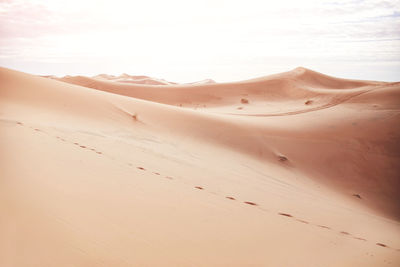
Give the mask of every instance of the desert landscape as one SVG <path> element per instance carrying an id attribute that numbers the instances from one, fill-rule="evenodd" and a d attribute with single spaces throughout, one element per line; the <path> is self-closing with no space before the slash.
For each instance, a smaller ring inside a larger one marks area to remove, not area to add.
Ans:
<path id="1" fill-rule="evenodd" d="M 39 76 L 2 67 L 0 74 L 0 266 L 300 266 L 400 266 L 400 82 L 387 82 L 341 79 L 301 67 L 286 72 L 243 81 L 218 83 L 210 79 L 192 83 L 178 83 L 145 76 L 99 74 L 95 76 Z"/>

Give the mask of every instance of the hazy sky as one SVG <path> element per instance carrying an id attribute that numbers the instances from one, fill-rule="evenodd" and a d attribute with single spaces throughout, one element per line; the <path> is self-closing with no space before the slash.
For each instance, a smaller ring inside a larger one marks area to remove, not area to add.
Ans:
<path id="1" fill-rule="evenodd" d="M 174 81 L 183 82 L 212 78 L 218 81 L 231 81 L 257 77 L 289 70 L 298 66 L 302 66 L 335 76 L 351 78 L 394 81 L 400 81 L 400 0 L 330 0 L 302 0 L 292 1 L 286 0 L 262 1 L 208 0 L 195 1 L 185 0 L 97 1 L 73 0 L 0 0 L 0 66 L 35 74 L 76 75 L 93 75 L 101 73 L 116 74 L 126 73 L 138 75 L 142 74 Z"/>

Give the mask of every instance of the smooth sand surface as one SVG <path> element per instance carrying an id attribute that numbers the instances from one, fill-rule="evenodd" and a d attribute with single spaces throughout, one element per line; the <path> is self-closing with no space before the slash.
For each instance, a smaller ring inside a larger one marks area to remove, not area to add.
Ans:
<path id="1" fill-rule="evenodd" d="M 93 77 L 39 77 L 0 67 L 0 266 L 238 266 L 400 266 L 400 83 L 390 83 L 339 79 L 301 68 L 284 73 L 233 83 L 216 83 L 211 80 L 183 85 L 143 76 L 113 76 L 104 74 Z"/>

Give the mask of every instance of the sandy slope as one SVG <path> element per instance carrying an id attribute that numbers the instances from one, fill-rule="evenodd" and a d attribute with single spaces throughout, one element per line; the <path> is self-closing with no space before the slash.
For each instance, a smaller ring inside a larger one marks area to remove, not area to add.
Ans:
<path id="1" fill-rule="evenodd" d="M 120 82 L 109 78 L 66 77 L 63 82 L 4 69 L 0 70 L 0 237 L 0 266 L 397 266 L 400 262 L 400 139 L 400 84 L 337 79 L 302 68 L 284 73 L 236 83 L 151 86 Z"/>

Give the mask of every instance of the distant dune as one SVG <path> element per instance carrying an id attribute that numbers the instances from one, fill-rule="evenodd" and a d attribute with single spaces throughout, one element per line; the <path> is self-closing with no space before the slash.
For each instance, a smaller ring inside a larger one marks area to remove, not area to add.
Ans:
<path id="1" fill-rule="evenodd" d="M 232 83 L 217 83 L 210 79 L 188 84 L 179 84 L 145 76 L 99 74 L 93 77 L 67 76 L 60 78 L 49 76 L 40 77 L 0 67 L 0 210 L 0 266 L 396 266 L 400 265 L 400 83 L 339 79 L 304 68 L 299 68 L 283 73 Z"/>
<path id="2" fill-rule="evenodd" d="M 124 73 L 125 74 L 119 75 L 121 76 L 116 76 L 105 74 L 100 74 L 92 77 L 91 79 L 105 81 L 109 81 L 121 83 L 143 84 L 144 85 L 173 85 L 178 83 L 171 82 L 165 81 L 167 80 L 153 78 L 146 76 L 135 76 Z M 79 76 L 67 76 L 59 78 L 54 76 L 41 76 L 55 79 L 56 80 L 68 82 L 68 83 L 79 84 L 82 79 L 87 77 Z M 210 81 L 212 80 L 208 80 L 206 81 Z"/>
<path id="3" fill-rule="evenodd" d="M 210 79 L 205 79 L 200 81 L 189 83 L 187 84 L 211 84 L 216 83 L 214 80 Z"/>

